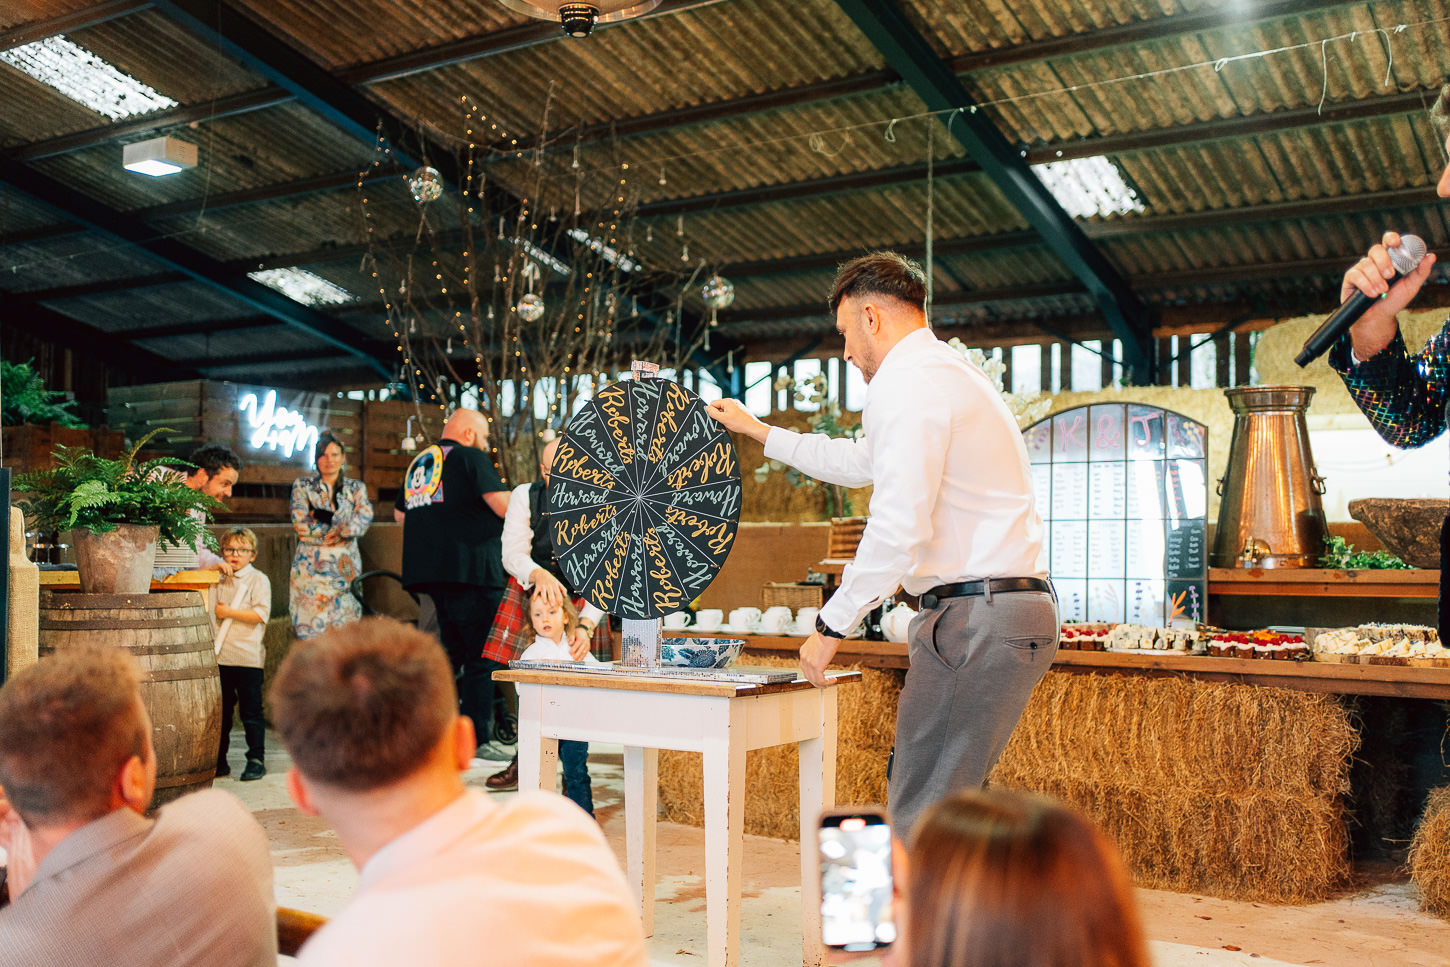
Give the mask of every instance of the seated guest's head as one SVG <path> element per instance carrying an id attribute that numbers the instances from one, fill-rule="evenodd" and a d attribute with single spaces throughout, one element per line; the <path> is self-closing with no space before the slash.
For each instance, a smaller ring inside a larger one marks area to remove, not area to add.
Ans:
<path id="1" fill-rule="evenodd" d="M 472 721 L 459 716 L 451 664 L 436 639 L 412 627 L 387 618 L 369 618 L 295 643 L 279 669 L 272 688 L 275 726 L 295 765 L 288 775 L 289 790 L 304 812 L 327 814 L 356 862 L 360 859 L 350 842 L 350 820 L 364 821 L 365 814 L 387 813 L 377 806 L 386 800 L 398 820 L 405 812 L 416 821 L 415 808 L 426 811 L 463 792 L 460 772 L 468 766 L 476 746 Z"/>
<path id="2" fill-rule="evenodd" d="M 139 673 L 133 658 L 121 649 L 103 646 L 83 646 L 64 649 L 19 672 L 0 688 L 0 785 L 5 797 L 31 830 L 73 830 L 116 809 L 128 807 L 139 813 L 145 811 L 154 790 L 156 769 L 150 721 L 139 692 Z"/>
<path id="3" fill-rule="evenodd" d="M 909 848 L 902 891 L 906 924 L 902 962 L 912 967 L 1143 967 L 1149 964 L 1129 881 L 1115 849 L 1090 821 L 1055 800 L 1027 793 L 990 790 L 958 793 L 935 804 L 919 822 Z"/>

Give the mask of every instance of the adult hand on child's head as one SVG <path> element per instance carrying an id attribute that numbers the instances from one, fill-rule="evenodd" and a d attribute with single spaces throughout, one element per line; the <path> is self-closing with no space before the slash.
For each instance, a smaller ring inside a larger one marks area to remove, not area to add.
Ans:
<path id="1" fill-rule="evenodd" d="M 535 569 L 530 576 L 534 594 L 540 596 L 544 603 L 549 607 L 562 606 L 565 596 L 565 590 L 561 582 L 551 573 L 541 567 Z"/>

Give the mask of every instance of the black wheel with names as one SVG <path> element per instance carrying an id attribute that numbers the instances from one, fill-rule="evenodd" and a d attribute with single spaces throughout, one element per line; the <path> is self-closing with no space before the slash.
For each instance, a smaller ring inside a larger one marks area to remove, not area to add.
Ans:
<path id="1" fill-rule="evenodd" d="M 570 420 L 555 457 L 545 498 L 549 532 L 557 558 L 569 581 L 588 602 L 606 612 L 637 620 L 654 619 L 684 608 L 710 584 L 727 558 L 738 527 L 742 493 L 739 459 L 729 434 L 710 416 L 698 396 L 674 381 L 651 378 L 616 382 L 600 392 Z"/>

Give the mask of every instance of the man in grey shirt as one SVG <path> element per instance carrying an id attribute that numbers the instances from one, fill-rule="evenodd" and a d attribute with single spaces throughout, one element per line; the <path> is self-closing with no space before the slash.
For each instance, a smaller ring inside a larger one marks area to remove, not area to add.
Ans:
<path id="1" fill-rule="evenodd" d="M 0 909 L 0 967 L 91 967 L 98 964 L 165 964 L 171 967 L 275 967 L 277 955 L 272 869 L 266 835 L 239 801 L 219 789 L 196 792 L 164 807 L 151 819 L 144 814 L 154 792 L 156 769 L 151 723 L 141 698 L 135 659 L 118 647 L 92 646 L 64 650 L 22 671 L 0 688 L 0 847 L 6 852 L 11 904 Z"/>

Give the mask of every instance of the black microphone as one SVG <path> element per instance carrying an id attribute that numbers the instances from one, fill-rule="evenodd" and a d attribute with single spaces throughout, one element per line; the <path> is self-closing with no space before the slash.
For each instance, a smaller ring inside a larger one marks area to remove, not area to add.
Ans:
<path id="1" fill-rule="evenodd" d="M 1378 299 L 1357 290 L 1307 339 L 1295 360 L 1298 366 L 1303 367 L 1329 350 L 1332 346 Z M 1387 250 L 1395 271 L 1389 285 L 1416 269 L 1428 251 L 1423 240 L 1416 235 L 1401 235 L 1401 244 Z"/>

